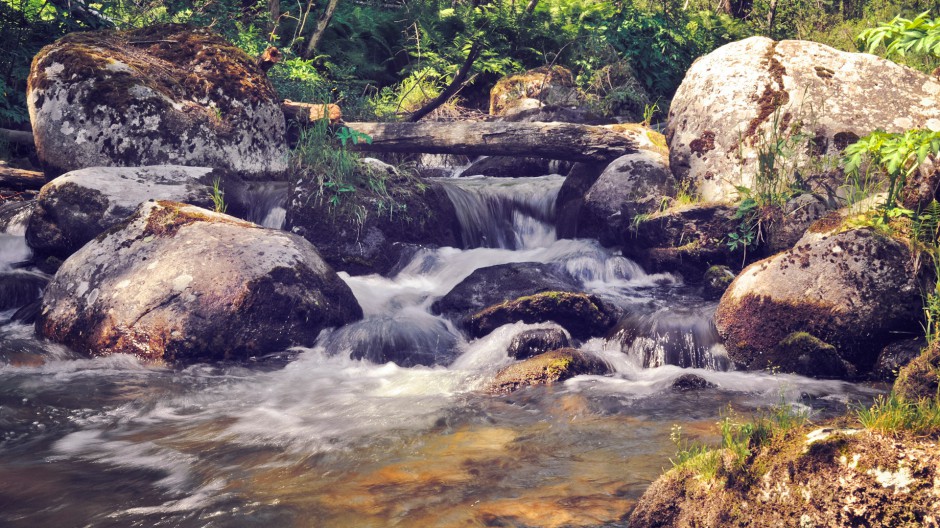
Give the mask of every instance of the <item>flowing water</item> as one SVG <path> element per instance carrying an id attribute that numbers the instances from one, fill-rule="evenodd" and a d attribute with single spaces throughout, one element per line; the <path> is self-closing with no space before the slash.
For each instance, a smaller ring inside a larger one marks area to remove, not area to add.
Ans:
<path id="1" fill-rule="evenodd" d="M 150 367 L 130 357 L 80 358 L 65 348 L 35 339 L 31 326 L 11 321 L 0 328 L 0 526 L 622 526 L 636 499 L 669 462 L 676 449 L 669 439 L 671 427 L 681 425 L 687 435 L 713 441 L 714 423 L 730 406 L 743 415 L 782 402 L 812 408 L 817 415 L 841 413 L 850 402 L 870 399 L 875 390 L 859 385 L 782 375 L 733 372 L 710 322 L 715 307 L 670 274 L 648 274 L 634 263 L 586 240 L 556 240 L 552 225 L 554 197 L 563 179 L 552 176 L 522 180 L 478 178 L 449 182 L 449 194 L 459 209 L 469 249 L 444 248 L 419 252 L 392 277 L 344 277 L 367 314 L 363 321 L 322 335 L 316 347 L 291 349 L 246 365 L 198 365 L 180 369 Z M 513 335 L 524 329 L 553 325 L 510 325 L 469 343 L 448 322 L 432 315 L 429 306 L 477 268 L 511 262 L 542 262 L 567 271 L 589 291 L 623 308 L 628 314 L 609 340 L 594 339 L 581 346 L 607 360 L 617 371 L 611 376 L 580 376 L 556 386 L 527 389 L 510 395 L 492 396 L 481 391 L 501 366 L 511 363 L 505 351 Z M 30 257 L 15 225 L 0 237 L 0 271 Z M 672 380 L 686 373 L 697 373 L 717 387 L 687 393 L 671 389 Z M 13 313 L 0 312 L 2 322 Z"/>

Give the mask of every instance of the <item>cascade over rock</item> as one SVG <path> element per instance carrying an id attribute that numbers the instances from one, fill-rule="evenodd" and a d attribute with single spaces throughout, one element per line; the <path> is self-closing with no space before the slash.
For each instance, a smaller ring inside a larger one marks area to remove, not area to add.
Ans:
<path id="1" fill-rule="evenodd" d="M 873 55 L 843 52 L 815 42 L 787 40 L 776 42 L 765 37 L 756 36 L 726 45 L 699 59 L 690 68 L 672 100 L 666 135 L 669 143 L 671 168 L 679 181 L 689 180 L 699 195 L 706 201 L 725 201 L 735 198 L 735 186 L 754 187 L 758 150 L 773 134 L 786 135 L 796 128 L 811 139 L 805 155 L 838 157 L 847 144 L 877 129 L 898 133 L 913 128 L 940 129 L 940 80 Z"/>
<path id="2" fill-rule="evenodd" d="M 159 25 L 128 31 L 73 32 L 41 50 L 34 59 L 28 81 L 28 104 L 38 154 L 48 179 L 72 170 L 98 166 L 133 166 L 167 164 L 214 167 L 238 173 L 245 179 L 284 179 L 287 166 L 287 145 L 285 137 L 285 120 L 273 87 L 251 57 L 208 30 L 176 25 Z"/>
<path id="3" fill-rule="evenodd" d="M 880 235 L 868 228 L 856 228 L 830 235 L 817 241 L 798 242 L 794 248 L 753 264 L 739 274 L 722 297 L 715 315 L 715 323 L 732 359 L 743 366 L 758 369 L 774 366 L 808 375 L 842 377 L 834 354 L 864 374 L 871 369 L 882 346 L 895 338 L 893 332 L 918 329 L 922 307 L 921 292 L 926 291 L 919 270 L 913 268 L 913 258 L 907 246 L 900 241 Z M 807 351 L 811 338 L 819 341 Z"/>
<path id="4" fill-rule="evenodd" d="M 322 329 L 340 326 L 362 318 L 362 312 L 350 289 L 326 264 L 312 245 L 296 235 L 262 228 L 235 218 L 188 205 L 165 201 L 147 201 L 132 216 L 83 247 L 64 262 L 44 294 L 36 329 L 42 336 L 88 355 L 131 354 L 153 360 L 182 363 L 212 360 L 242 360 L 299 345 L 311 346 Z"/>
<path id="5" fill-rule="evenodd" d="M 611 368 L 607 363 L 593 355 L 571 348 L 565 348 L 544 353 L 510 365 L 500 370 L 488 388 L 488 392 L 499 393 L 506 393 L 515 391 L 528 386 L 551 384 L 564 381 L 578 375 L 603 375 L 611 372 Z"/>
<path id="6" fill-rule="evenodd" d="M 336 269 L 354 274 L 387 273 L 397 264 L 408 246 L 437 247 L 441 246 L 460 247 L 460 227 L 453 204 L 440 184 L 403 174 L 390 165 L 373 158 L 362 158 L 353 182 L 349 182 L 349 192 L 335 192 L 335 201 L 328 190 L 324 192 L 316 175 L 306 175 L 294 182 L 286 212 L 286 229 L 302 236 L 314 244 L 328 263 Z"/>
<path id="7" fill-rule="evenodd" d="M 103 232 L 119 223 L 136 210 L 141 203 L 147 200 L 169 200 L 209 208 L 213 206 L 210 183 L 213 177 L 213 169 L 200 167 L 168 166 L 145 167 L 95 167 L 73 171 L 56 178 L 45 185 L 37 198 L 35 211 L 30 217 L 26 233 L 27 240 L 33 250 L 42 255 L 50 255 L 64 259 Z"/>

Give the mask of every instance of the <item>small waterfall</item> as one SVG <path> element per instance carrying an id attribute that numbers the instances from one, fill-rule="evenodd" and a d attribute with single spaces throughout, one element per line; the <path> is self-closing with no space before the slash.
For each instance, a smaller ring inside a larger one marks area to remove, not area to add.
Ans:
<path id="1" fill-rule="evenodd" d="M 685 310 L 679 311 L 667 308 L 643 315 L 632 315 L 625 318 L 618 323 L 614 340 L 619 341 L 622 352 L 628 355 L 639 365 L 649 368 L 673 365 L 685 368 L 699 368 L 722 371 L 729 370 L 731 363 L 712 322 L 711 310 Z"/>
<path id="2" fill-rule="evenodd" d="M 252 184 L 244 193 L 249 205 L 247 220 L 256 224 L 273 229 L 282 229 L 286 218 L 286 206 L 288 190 L 288 184 L 284 182 L 261 182 Z"/>
<path id="3" fill-rule="evenodd" d="M 555 214 L 555 200 L 565 177 L 553 175 L 533 178 L 490 178 L 480 177 L 442 180 L 445 190 L 455 206 L 462 230 L 464 245 L 467 249 L 482 247 L 509 249 L 527 249 L 547 246 L 556 240 L 554 224 Z"/>

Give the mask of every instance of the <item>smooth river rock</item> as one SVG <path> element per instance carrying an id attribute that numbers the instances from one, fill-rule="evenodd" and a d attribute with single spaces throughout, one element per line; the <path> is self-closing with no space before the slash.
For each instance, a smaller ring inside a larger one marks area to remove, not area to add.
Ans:
<path id="1" fill-rule="evenodd" d="M 44 293 L 37 329 L 42 336 L 90 356 L 128 353 L 150 360 L 179 363 L 213 360 L 242 360 L 299 345 L 312 346 L 321 330 L 361 319 L 362 311 L 348 286 L 326 264 L 311 244 L 296 235 L 263 228 L 232 217 L 192 206 L 168 201 L 147 201 L 125 222 L 94 239 L 64 262 Z"/>

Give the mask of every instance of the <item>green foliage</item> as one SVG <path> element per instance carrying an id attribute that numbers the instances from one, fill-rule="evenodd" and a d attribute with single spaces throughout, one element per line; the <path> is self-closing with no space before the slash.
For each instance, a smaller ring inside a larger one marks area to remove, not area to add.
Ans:
<path id="1" fill-rule="evenodd" d="M 670 438 L 677 447 L 678 451 L 675 459 L 670 460 L 674 467 L 681 467 L 689 469 L 707 480 L 714 480 L 722 470 L 731 471 L 739 471 L 745 469 L 745 464 L 756 451 L 773 438 L 794 429 L 802 427 L 809 423 L 809 412 L 804 408 L 782 402 L 746 421 L 742 421 L 730 407 L 726 413 L 717 424 L 721 440 L 720 447 L 716 449 L 710 448 L 700 442 L 690 442 L 682 436 L 681 426 L 673 426 Z"/>
<path id="2" fill-rule="evenodd" d="M 916 436 L 935 436 L 940 435 L 940 396 L 913 401 L 903 399 L 892 393 L 886 397 L 881 395 L 871 407 L 862 407 L 856 410 L 857 417 L 865 428 L 890 435 L 912 434 Z"/>
<path id="3" fill-rule="evenodd" d="M 927 156 L 936 156 L 940 151 L 940 132 L 920 129 L 913 129 L 900 134 L 893 134 L 877 130 L 846 147 L 844 154 L 844 169 L 848 178 L 858 181 L 871 175 L 871 170 L 877 176 L 883 177 L 887 188 L 887 198 L 883 206 L 885 222 L 888 218 L 888 212 L 896 208 L 899 195 L 909 177 L 916 172 Z"/>
<path id="4" fill-rule="evenodd" d="M 220 213 L 226 213 L 227 209 L 227 205 L 224 199 L 224 192 L 221 187 L 221 181 L 220 177 L 216 177 L 213 181 L 210 193 L 214 206 L 214 211 Z"/>
<path id="5" fill-rule="evenodd" d="M 928 18 L 929 11 L 925 11 L 912 19 L 907 19 L 897 15 L 892 21 L 881 24 L 877 27 L 865 30 L 858 35 L 858 39 L 868 53 L 874 53 L 884 47 L 886 57 L 896 54 L 904 56 L 910 53 L 928 55 L 940 56 L 940 20 Z"/>

